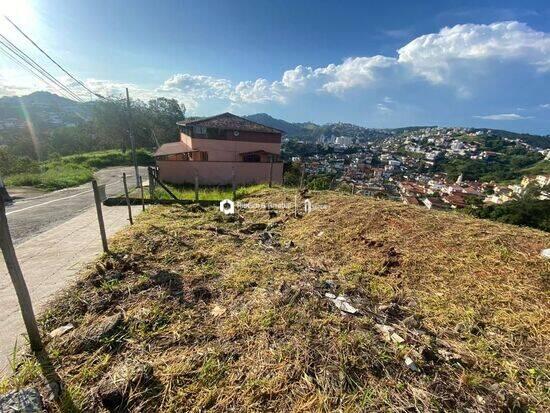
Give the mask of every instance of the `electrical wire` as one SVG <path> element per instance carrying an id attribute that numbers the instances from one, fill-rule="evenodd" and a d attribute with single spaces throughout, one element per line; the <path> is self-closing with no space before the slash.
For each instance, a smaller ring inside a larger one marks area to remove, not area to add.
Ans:
<path id="1" fill-rule="evenodd" d="M 6 16 L 4 16 L 7 21 L 14 26 L 17 31 L 21 34 L 30 42 L 61 70 L 86 90 L 93 95 L 99 98 L 103 99 L 108 100 L 108 99 L 99 94 L 96 93 L 90 89 L 82 82 L 75 77 L 64 68 L 55 60 L 44 50 L 20 28 L 10 19 Z"/>
<path id="2" fill-rule="evenodd" d="M 38 71 L 52 82 L 65 91 L 74 99 L 83 102 L 83 100 L 75 93 L 65 85 L 58 80 L 39 64 L 33 59 L 29 56 L 17 46 L 4 36 L 0 33 L 0 42 L 21 60 Z"/>

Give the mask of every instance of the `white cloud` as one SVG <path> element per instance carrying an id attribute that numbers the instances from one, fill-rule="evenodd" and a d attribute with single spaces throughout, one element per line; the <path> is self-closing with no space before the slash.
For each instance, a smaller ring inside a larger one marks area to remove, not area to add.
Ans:
<path id="1" fill-rule="evenodd" d="M 485 115 L 473 116 L 476 118 L 487 120 L 506 121 L 523 120 L 527 119 L 531 119 L 534 117 L 530 116 L 523 116 L 513 113 L 510 113 L 506 114 L 501 114 Z"/>
<path id="2" fill-rule="evenodd" d="M 451 28 L 445 27 L 438 33 L 424 35 L 417 38 L 398 50 L 399 58 L 399 63 L 410 65 L 414 72 L 434 83 L 443 83 L 449 80 L 453 67 L 462 62 L 470 63 L 492 59 L 515 60 L 534 66 L 540 71 L 550 71 L 550 37 L 547 33 L 535 31 L 525 24 L 513 21 L 509 22 L 500 22 L 487 25 L 471 24 L 457 25 Z"/>
<path id="3" fill-rule="evenodd" d="M 324 93 L 342 95 L 348 90 L 383 86 L 390 83 L 403 82 L 414 82 L 420 79 L 426 79 L 434 84 L 448 84 L 454 87 L 458 97 L 468 99 L 476 93 L 467 76 L 476 77 L 486 70 L 490 72 L 492 65 L 479 66 L 493 58 L 502 61 L 516 61 L 533 67 L 540 72 L 550 70 L 550 37 L 547 33 L 535 31 L 525 24 L 517 22 L 499 22 L 488 25 L 466 24 L 443 28 L 440 32 L 420 36 L 398 50 L 396 57 L 378 55 L 374 56 L 346 58 L 342 63 L 315 68 L 300 65 L 283 73 L 280 80 L 271 81 L 261 78 L 237 82 L 234 86 L 229 80 L 197 75 L 178 74 L 167 80 L 159 90 L 170 90 L 179 92 L 188 99 L 208 99 L 214 97 L 225 99 L 234 104 L 275 102 L 286 103 L 294 95 L 302 93 Z"/>
<path id="4" fill-rule="evenodd" d="M 386 72 L 386 69 L 389 69 L 397 64 L 397 59 L 378 55 L 371 57 L 363 57 L 349 58 L 339 65 L 330 65 L 324 68 L 316 69 L 314 72 L 316 76 L 323 76 L 325 81 L 322 86 L 323 90 L 330 93 L 341 93 L 348 89 L 360 87 L 368 87 L 379 81 Z"/>
<path id="5" fill-rule="evenodd" d="M 197 99 L 202 99 L 219 98 L 224 99 L 228 98 L 232 90 L 231 81 L 221 78 L 216 78 L 211 76 L 183 74 L 175 74 L 164 82 L 162 86 L 158 89 L 159 91 L 178 92 Z"/>
<path id="6" fill-rule="evenodd" d="M 547 104 L 541 104 L 540 107 L 546 109 L 550 109 L 550 103 L 545 103 Z"/>
<path id="7" fill-rule="evenodd" d="M 513 21 L 488 24 L 466 24 L 443 28 L 438 32 L 420 36 L 400 48 L 394 56 L 381 55 L 350 57 L 340 62 L 317 67 L 299 65 L 282 73 L 279 79 L 270 80 L 260 77 L 256 79 L 238 81 L 201 74 L 176 73 L 156 88 L 147 88 L 107 80 L 89 79 L 86 82 L 90 88 L 103 95 L 121 95 L 128 86 L 133 96 L 146 99 L 161 95 L 178 99 L 190 109 L 201 109 L 205 106 L 212 106 L 212 101 L 224 106 L 271 103 L 286 104 L 303 94 L 336 95 L 343 97 L 351 90 L 379 91 L 372 98 L 371 104 L 378 102 L 377 110 L 384 112 L 393 108 L 393 99 L 389 96 L 378 98 L 374 97 L 395 93 L 396 87 L 418 85 L 424 89 L 426 80 L 436 88 L 440 85 L 450 86 L 457 96 L 464 99 L 470 99 L 483 93 L 483 75 L 489 76 L 499 70 L 499 75 L 505 75 L 505 69 L 514 65 L 524 67 L 530 72 L 546 77 L 550 71 L 550 34 L 534 30 L 525 24 Z M 31 86 L 30 81 L 16 82 L 2 70 L 4 78 L 0 78 L 0 94 L 16 94 L 20 88 Z M 497 120 L 515 120 L 519 114 L 503 114 L 479 118 Z M 540 107 L 549 108 L 550 103 Z"/>

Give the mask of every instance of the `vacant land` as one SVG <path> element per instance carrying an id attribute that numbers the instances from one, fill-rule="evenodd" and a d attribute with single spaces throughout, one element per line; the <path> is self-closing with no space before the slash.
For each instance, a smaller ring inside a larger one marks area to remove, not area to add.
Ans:
<path id="1" fill-rule="evenodd" d="M 107 151 L 93 152 L 62 157 L 44 162 L 36 166 L 35 170 L 27 172 L 11 175 L 6 178 L 6 185 L 11 186 L 29 186 L 49 190 L 55 190 L 77 186 L 92 180 L 93 176 L 94 170 L 112 166 L 119 166 L 132 165 L 131 151 L 124 152 L 113 150 Z M 152 163 L 152 156 L 146 151 L 141 149 L 137 151 L 138 165 L 148 165 Z"/>
<path id="2" fill-rule="evenodd" d="M 40 322 L 45 333 L 72 322 L 76 329 L 47 343 L 50 357 L 66 388 L 61 401 L 63 407 L 74 405 L 90 412 L 103 408 L 166 412 L 193 411 L 548 411 L 549 326 L 548 283 L 550 264 L 540 256 L 540 249 L 550 246 L 550 236 L 542 232 L 365 198 L 326 192 L 312 194 L 313 205 L 326 205 L 308 215 L 294 217 L 294 190 L 263 190 L 244 199 L 251 203 L 289 203 L 291 210 L 241 210 L 240 215 L 226 216 L 215 209 L 192 206 L 153 207 L 139 217 L 135 225 L 112 240 L 114 255 L 101 259 L 76 285 L 52 303 Z M 15 376 L 0 385 L 0 390 L 31 384 L 42 386 L 37 362 L 30 356 L 20 359 Z M 343 294 L 347 301 L 334 299 Z"/>
<path id="3" fill-rule="evenodd" d="M 220 201 L 226 199 L 232 199 L 233 194 L 231 186 L 212 186 L 210 187 L 199 187 L 199 200 L 210 201 Z M 181 186 L 168 184 L 166 185 L 177 198 L 181 200 L 195 200 L 195 193 L 194 186 L 188 185 Z M 236 189 L 236 198 L 241 199 L 262 189 L 268 188 L 266 184 L 258 184 L 257 185 L 241 186 Z M 156 199 L 172 199 L 172 197 L 163 189 L 157 186 L 155 193 Z M 147 190 L 146 197 L 149 198 L 149 194 Z"/>

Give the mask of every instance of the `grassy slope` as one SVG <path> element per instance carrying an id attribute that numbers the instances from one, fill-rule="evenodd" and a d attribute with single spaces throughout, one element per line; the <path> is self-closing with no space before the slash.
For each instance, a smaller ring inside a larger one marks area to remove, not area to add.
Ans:
<path id="1" fill-rule="evenodd" d="M 77 186 L 90 181 L 93 177 L 93 171 L 97 169 L 112 166 L 132 165 L 130 152 L 128 150 L 125 154 L 116 150 L 109 150 L 68 156 L 57 159 L 44 162 L 42 166 L 43 171 L 36 173 L 23 173 L 12 175 L 6 178 L 6 184 L 9 186 L 32 186 L 43 189 L 54 190 Z M 151 162 L 151 155 L 143 149 L 138 150 L 138 164 L 145 165 Z"/>
<path id="2" fill-rule="evenodd" d="M 528 168 L 523 169 L 521 172 L 525 175 L 549 174 L 550 174 L 550 161 L 547 160 L 543 160 L 538 162 L 532 166 Z"/>
<path id="3" fill-rule="evenodd" d="M 232 199 L 232 188 L 229 186 L 220 186 L 216 187 L 199 187 L 199 200 L 209 200 L 220 201 L 226 199 Z M 182 186 L 172 185 L 168 184 L 167 186 L 178 199 L 185 200 L 195 200 L 195 195 L 194 186 L 190 185 Z M 267 184 L 258 184 L 254 185 L 237 187 L 236 194 L 237 199 L 241 199 L 246 196 L 258 191 L 267 187 Z M 155 194 L 156 199 L 172 199 L 172 197 L 163 189 L 157 186 Z M 149 198 L 149 193 L 145 193 L 146 197 Z"/>
<path id="4" fill-rule="evenodd" d="M 213 208 L 203 212 L 181 207 L 156 207 L 143 214 L 132 228 L 114 237 L 115 257 L 105 258 L 72 289 L 53 302 L 42 321 L 45 332 L 71 321 L 78 326 L 74 334 L 52 341 L 47 348 L 74 401 L 91 410 L 97 409 L 96 385 L 123 364 L 137 359 L 153 365 L 154 379 L 147 383 L 133 384 L 128 409 L 151 411 L 267 411 L 395 411 L 399 410 L 494 411 L 517 408 L 544 411 L 550 407 L 547 390 L 549 325 L 548 288 L 549 262 L 538 256 L 541 249 L 550 245 L 550 236 L 542 232 L 381 201 L 326 192 L 313 195 L 313 202 L 326 204 L 330 207 L 297 219 L 283 211 L 271 219 L 266 211 L 243 212 L 244 222 L 223 216 Z M 125 321 L 117 333 L 87 351 L 76 353 L 70 344 L 100 317 L 122 311 Z M 328 292 L 347 294 L 362 314 L 358 316 L 343 315 L 323 295 Z M 244 234 L 238 230 L 257 222 L 274 223 L 275 245 L 262 245 L 258 233 Z M 294 191 L 268 190 L 250 196 L 247 201 L 294 202 Z M 36 381 L 34 363 L 29 357 L 20 367 L 20 374 L 4 387 Z M 374 326 L 382 320 L 395 327 L 406 343 L 386 342 Z M 402 362 L 408 354 L 423 371 L 411 372 Z M 295 246 L 284 246 L 291 239 Z"/>

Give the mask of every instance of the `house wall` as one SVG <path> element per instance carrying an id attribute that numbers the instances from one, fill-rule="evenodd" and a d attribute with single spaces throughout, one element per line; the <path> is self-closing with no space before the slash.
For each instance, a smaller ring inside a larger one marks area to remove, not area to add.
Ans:
<path id="1" fill-rule="evenodd" d="M 245 152 L 252 152 L 262 150 L 272 153 L 279 154 L 281 150 L 280 137 L 278 142 L 264 142 L 244 141 L 228 140 L 192 138 L 181 132 L 180 140 L 194 150 L 207 151 L 209 161 L 226 161 L 230 162 L 239 160 L 239 154 Z"/>
<path id="2" fill-rule="evenodd" d="M 232 172 L 234 167 L 235 173 L 235 180 L 238 185 L 261 183 L 268 183 L 271 164 L 267 163 L 231 162 L 220 161 L 212 163 L 209 152 L 209 161 L 156 161 L 159 168 L 159 175 L 161 180 L 170 183 L 177 184 L 194 183 L 195 175 L 197 172 L 200 185 L 230 185 L 232 182 Z M 282 184 L 283 180 L 283 162 L 273 163 L 272 183 L 276 184 Z"/>

